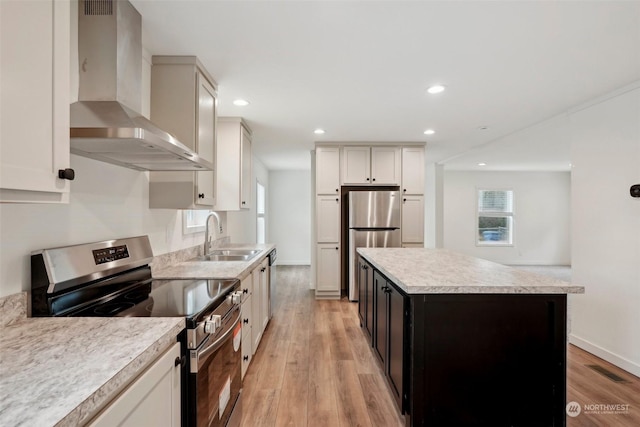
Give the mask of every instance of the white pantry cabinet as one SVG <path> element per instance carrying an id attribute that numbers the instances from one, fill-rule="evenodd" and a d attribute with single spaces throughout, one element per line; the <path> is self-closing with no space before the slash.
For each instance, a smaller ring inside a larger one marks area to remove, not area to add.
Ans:
<path id="1" fill-rule="evenodd" d="M 316 147 L 316 194 L 321 195 L 340 194 L 340 148 L 336 146 L 329 147 Z"/>
<path id="2" fill-rule="evenodd" d="M 402 244 L 409 243 L 424 243 L 424 196 L 420 195 L 404 195 L 402 202 L 402 213 L 401 236 Z"/>
<path id="3" fill-rule="evenodd" d="M 176 343 L 120 394 L 87 425 L 91 427 L 106 427 L 119 426 L 123 427 L 154 426 L 179 427 L 181 423 L 181 389 L 180 344 Z"/>
<path id="4" fill-rule="evenodd" d="M 153 56 L 151 78 L 151 121 L 174 136 L 182 143 L 196 152 L 205 159 L 216 165 L 217 84 L 195 56 Z M 150 185 L 149 204 L 150 208 L 188 209 L 212 209 L 215 203 L 216 179 L 216 171 L 182 171 L 180 172 L 150 172 L 149 177 Z"/>
<path id="5" fill-rule="evenodd" d="M 424 147 L 402 147 L 402 191 L 404 194 L 423 195 L 425 186 L 425 154 Z"/>
<path id="6" fill-rule="evenodd" d="M 219 117 L 217 124 L 217 185 L 215 211 L 234 211 L 251 208 L 252 171 L 252 147 L 251 130 L 243 119 L 239 117 Z"/>
<path id="7" fill-rule="evenodd" d="M 320 243 L 337 243 L 340 239 L 340 198 L 337 196 L 318 196 L 316 203 L 316 211 L 317 215 L 316 222 L 316 240 Z"/>
<path id="8" fill-rule="evenodd" d="M 59 171 L 70 168 L 69 117 L 70 89 L 70 2 L 49 0 L 45 1 L 0 1 L 0 94 L 0 202 L 67 203 L 69 199 L 70 181 L 59 177 Z"/>
<path id="9" fill-rule="evenodd" d="M 320 299 L 324 298 L 329 299 L 339 299 L 341 294 L 340 271 L 340 246 L 336 243 L 316 244 L 316 267 L 317 271 L 316 286 L 316 298 Z"/>
<path id="10" fill-rule="evenodd" d="M 342 166 L 343 176 L 342 183 L 345 185 L 358 185 L 362 184 L 379 185 L 399 185 L 401 180 L 401 148 L 394 146 L 375 146 L 371 147 L 363 146 L 343 146 Z"/>

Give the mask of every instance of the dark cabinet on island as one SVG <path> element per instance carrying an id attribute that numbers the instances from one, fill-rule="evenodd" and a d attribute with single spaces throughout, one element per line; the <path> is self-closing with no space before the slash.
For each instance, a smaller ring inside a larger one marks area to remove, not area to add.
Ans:
<path id="1" fill-rule="evenodd" d="M 397 405 L 404 415 L 407 426 L 463 427 L 468 426 L 566 426 L 566 389 L 567 293 L 583 293 L 582 287 L 444 250 L 416 249 L 369 249 L 359 249 L 361 271 L 374 270 L 372 275 L 360 275 L 361 280 L 368 280 L 360 296 L 361 323 L 380 362 Z M 373 319 L 367 318 L 367 313 L 373 313 Z"/>

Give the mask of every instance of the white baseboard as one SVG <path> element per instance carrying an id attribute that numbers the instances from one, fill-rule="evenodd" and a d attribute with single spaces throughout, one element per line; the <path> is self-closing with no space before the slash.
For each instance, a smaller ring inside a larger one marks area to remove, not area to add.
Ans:
<path id="1" fill-rule="evenodd" d="M 623 357 L 609 351 L 595 344 L 571 334 L 570 333 L 569 340 L 570 343 L 609 362 L 634 375 L 640 377 L 640 365 Z"/>

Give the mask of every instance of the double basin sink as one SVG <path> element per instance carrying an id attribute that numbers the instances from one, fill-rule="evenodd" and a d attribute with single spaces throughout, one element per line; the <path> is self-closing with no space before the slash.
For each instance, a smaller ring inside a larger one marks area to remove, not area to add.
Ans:
<path id="1" fill-rule="evenodd" d="M 256 256 L 261 252 L 261 250 L 251 249 L 222 249 L 218 250 L 212 250 L 206 255 L 201 256 L 195 259 L 198 261 L 248 261 L 252 259 Z"/>

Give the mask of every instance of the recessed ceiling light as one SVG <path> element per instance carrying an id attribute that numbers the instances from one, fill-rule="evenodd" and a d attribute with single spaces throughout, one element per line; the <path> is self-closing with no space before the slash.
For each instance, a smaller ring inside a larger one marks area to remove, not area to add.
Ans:
<path id="1" fill-rule="evenodd" d="M 236 106 L 245 106 L 249 105 L 249 102 L 243 99 L 237 99 L 233 101 L 233 104 Z"/>
<path id="2" fill-rule="evenodd" d="M 322 129 L 318 129 L 320 128 L 316 129 L 315 128 L 314 133 L 320 135 L 325 133 L 326 132 Z"/>
<path id="3" fill-rule="evenodd" d="M 486 163 L 482 162 L 477 164 L 479 165 L 477 166 L 486 166 Z"/>
<path id="4" fill-rule="evenodd" d="M 424 131 L 424 134 L 427 135 L 431 135 L 435 134 L 435 131 L 432 129 L 428 129 Z"/>
<path id="5" fill-rule="evenodd" d="M 433 85 L 428 88 L 427 91 L 430 94 L 437 94 L 442 92 L 445 90 L 445 86 L 444 85 L 436 84 L 438 85 Z"/>

